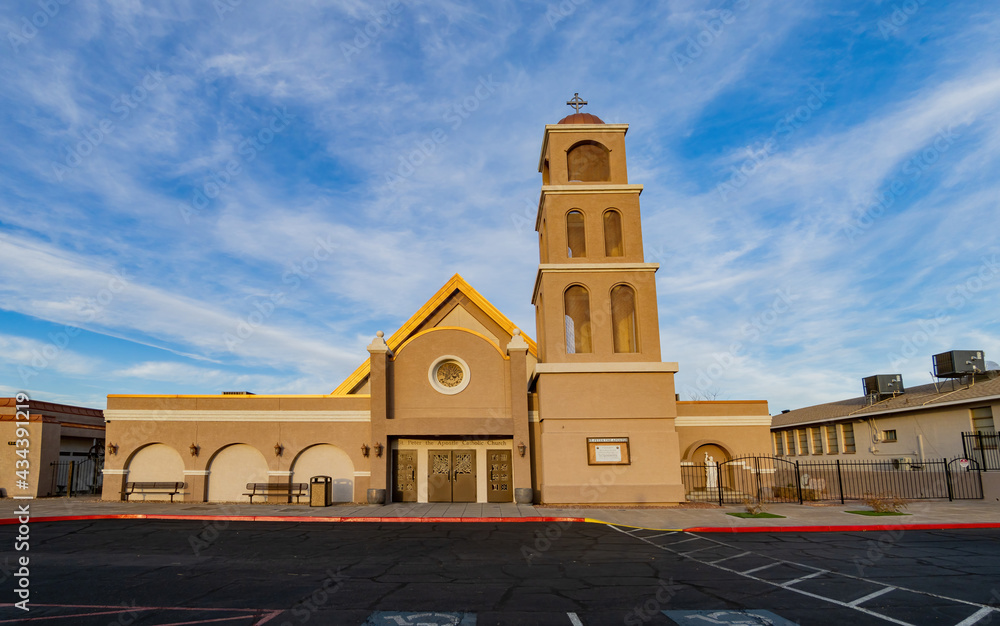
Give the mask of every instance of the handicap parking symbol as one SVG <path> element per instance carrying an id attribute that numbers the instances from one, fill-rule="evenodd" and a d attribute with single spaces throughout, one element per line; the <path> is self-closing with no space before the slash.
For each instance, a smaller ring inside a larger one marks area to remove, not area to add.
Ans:
<path id="1" fill-rule="evenodd" d="M 362 626 L 476 626 L 477 621 L 475 613 L 449 612 L 423 612 L 401 611 L 378 611 L 371 614 Z"/>
<path id="2" fill-rule="evenodd" d="M 763 610 L 717 610 L 713 611 L 661 611 L 678 625 L 705 626 L 712 624 L 720 624 L 734 626 L 797 626 L 796 624 L 769 611 Z"/>

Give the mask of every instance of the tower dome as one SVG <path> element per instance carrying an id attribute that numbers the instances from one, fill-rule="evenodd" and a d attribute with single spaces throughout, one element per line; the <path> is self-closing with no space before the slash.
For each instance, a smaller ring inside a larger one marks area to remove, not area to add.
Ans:
<path id="1" fill-rule="evenodd" d="M 558 122 L 558 124 L 605 124 L 602 120 L 595 115 L 588 113 L 577 112 L 567 116 Z"/>

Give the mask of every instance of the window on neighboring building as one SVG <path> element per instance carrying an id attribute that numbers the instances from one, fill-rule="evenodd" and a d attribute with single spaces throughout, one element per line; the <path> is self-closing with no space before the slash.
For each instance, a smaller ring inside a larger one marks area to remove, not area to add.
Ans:
<path id="1" fill-rule="evenodd" d="M 981 448 L 995 450 L 998 444 L 992 413 L 991 407 L 982 407 L 971 409 L 972 416 L 973 430 L 980 435 L 973 444 L 977 449 Z"/>
<path id="2" fill-rule="evenodd" d="M 853 424 L 849 423 L 842 424 L 843 443 L 844 453 L 856 453 L 855 442 Z"/>
<path id="3" fill-rule="evenodd" d="M 821 427 L 811 427 L 812 441 L 812 451 L 814 455 L 819 455 L 823 454 L 823 439 Z"/>
<path id="4" fill-rule="evenodd" d="M 805 455 L 809 454 L 808 429 L 801 429 L 797 431 L 799 440 L 798 451 L 798 455 Z"/>
<path id="5" fill-rule="evenodd" d="M 839 451 L 836 425 L 826 425 L 827 445 L 827 452 L 831 454 L 835 454 Z"/>
<path id="6" fill-rule="evenodd" d="M 622 216 L 617 210 L 611 209 L 604 213 L 604 225 L 605 247 L 606 256 L 611 257 L 624 256 L 622 226 Z"/>
<path id="7" fill-rule="evenodd" d="M 883 435 L 882 440 L 885 442 L 897 442 L 897 433 L 894 429 L 892 430 L 887 430 L 883 431 Z"/>
<path id="8" fill-rule="evenodd" d="M 568 288 L 564 295 L 565 317 L 566 349 L 568 354 L 592 352 L 591 331 L 589 301 L 589 293 L 586 288 L 579 285 L 573 285 Z"/>
<path id="9" fill-rule="evenodd" d="M 586 257 L 586 238 L 584 216 L 580 211 L 574 210 L 567 213 L 567 234 L 568 256 L 572 258 Z"/>
<path id="10" fill-rule="evenodd" d="M 611 290 L 612 319 L 614 347 L 615 353 L 633 353 L 638 352 L 637 339 L 636 310 L 636 299 L 634 289 L 627 285 L 618 285 Z"/>
<path id="11" fill-rule="evenodd" d="M 775 456 L 782 456 L 785 454 L 784 447 L 784 435 L 780 432 L 776 432 L 774 435 Z"/>
<path id="12" fill-rule="evenodd" d="M 796 455 L 795 434 L 793 430 L 784 431 L 784 434 L 786 441 L 788 453 L 790 455 Z"/>
<path id="13" fill-rule="evenodd" d="M 972 408 L 972 416 L 973 430 L 976 432 L 981 432 L 985 434 L 995 434 L 995 428 L 991 407 Z"/>

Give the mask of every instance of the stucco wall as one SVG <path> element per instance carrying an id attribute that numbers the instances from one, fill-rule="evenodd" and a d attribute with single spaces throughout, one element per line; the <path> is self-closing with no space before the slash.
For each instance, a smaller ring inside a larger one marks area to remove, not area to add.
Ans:
<path id="1" fill-rule="evenodd" d="M 713 445 L 724 452 L 724 458 L 720 458 L 713 452 L 716 461 L 748 455 L 771 455 L 770 430 L 770 418 L 766 401 L 678 401 L 677 406 L 677 418 L 675 425 L 678 435 L 682 461 L 700 463 L 704 461 L 703 454 L 694 453 L 699 447 Z"/>
<path id="2" fill-rule="evenodd" d="M 211 486 L 226 483 L 225 498 L 231 497 L 236 484 L 244 491 L 246 482 L 285 482 L 292 476 L 292 464 L 304 450 L 317 444 L 331 444 L 342 450 L 353 466 L 353 476 L 335 476 L 335 480 L 353 480 L 352 501 L 364 501 L 373 454 L 363 457 L 361 443 L 371 443 L 368 398 L 350 397 L 208 396 L 110 396 L 106 413 L 108 442 L 118 446 L 118 453 L 106 456 L 103 500 L 120 500 L 124 483 L 132 480 L 128 464 L 133 454 L 146 445 L 157 443 L 172 448 L 183 461 L 183 479 L 187 484 L 183 500 L 204 501 Z M 263 476 L 248 476 L 222 465 L 211 466 L 216 456 L 234 444 L 249 445 L 263 460 Z M 197 454 L 191 454 L 191 444 L 197 446 Z M 275 444 L 281 445 L 280 456 L 275 451 Z M 294 482 L 309 482 L 295 477 Z"/>
<path id="3" fill-rule="evenodd" d="M 547 503 L 580 503 L 681 502 L 684 498 L 680 478 L 677 434 L 674 429 L 675 402 L 673 392 L 673 374 L 668 372 L 606 372 L 602 373 L 545 373 L 537 381 L 540 426 L 538 431 L 541 444 L 540 501 Z M 628 437 L 631 460 L 630 465 L 590 465 L 587 438 Z"/>
<path id="4" fill-rule="evenodd" d="M 542 446 L 545 452 L 545 471 L 541 486 L 541 502 L 548 503 L 659 503 L 684 501 L 679 466 L 676 457 L 677 435 L 668 424 L 669 420 L 635 419 L 618 419 L 600 420 L 546 420 L 542 425 Z M 631 460 L 630 465 L 589 465 L 588 460 L 588 437 L 628 437 Z"/>
<path id="5" fill-rule="evenodd" d="M 402 346 L 394 357 L 391 367 L 391 417 L 397 420 L 407 420 L 419 418 L 501 418 L 510 416 L 509 375 L 505 357 L 494 343 L 479 335 L 466 330 L 443 328 L 420 334 Z M 438 391 L 430 380 L 430 367 L 444 356 L 454 356 L 465 362 L 469 368 L 463 375 L 468 377 L 468 385 L 458 393 L 450 395 Z"/>

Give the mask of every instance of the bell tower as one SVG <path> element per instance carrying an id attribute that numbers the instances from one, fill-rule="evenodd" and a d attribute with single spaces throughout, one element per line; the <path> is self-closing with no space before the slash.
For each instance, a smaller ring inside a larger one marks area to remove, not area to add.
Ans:
<path id="1" fill-rule="evenodd" d="M 577 94 L 568 103 L 576 111 L 553 125 L 546 125 L 539 163 L 542 180 L 536 225 L 539 236 L 540 261 L 534 287 L 539 362 L 535 368 L 539 429 L 543 451 L 539 484 L 542 502 L 683 502 L 680 472 L 673 376 L 678 364 L 661 362 L 655 276 L 659 264 L 644 262 L 639 198 L 643 187 L 628 182 L 625 141 L 628 124 L 606 124 L 595 115 L 578 111 L 586 103 Z M 581 493 L 608 468 L 574 458 L 608 436 L 632 449 L 627 461 L 614 466 L 615 480 L 595 495 Z"/>
<path id="2" fill-rule="evenodd" d="M 654 276 L 659 265 L 644 262 L 639 199 L 643 186 L 628 183 L 625 142 L 628 124 L 605 124 L 593 114 L 576 112 L 545 129 L 539 168 L 543 176 L 536 227 L 539 234 L 540 260 L 534 291 L 540 359 L 545 362 L 660 362 L 658 317 Z"/>

